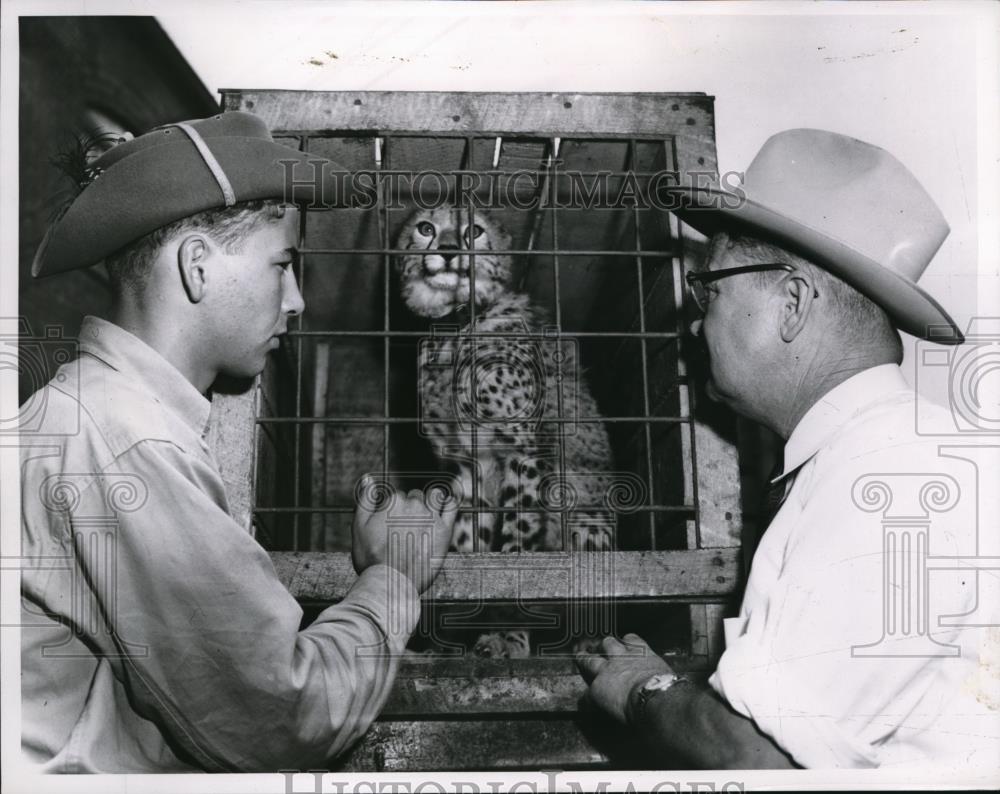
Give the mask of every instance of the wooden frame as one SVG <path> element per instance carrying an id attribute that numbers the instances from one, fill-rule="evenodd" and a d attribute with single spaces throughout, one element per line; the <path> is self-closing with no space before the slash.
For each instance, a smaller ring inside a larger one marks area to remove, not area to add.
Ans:
<path id="1" fill-rule="evenodd" d="M 416 659 L 404 661 L 396 687 L 380 721 L 341 764 L 342 769 L 375 770 L 607 766 L 607 750 L 578 714 L 577 701 L 585 689 L 569 660 L 532 659 L 490 663 Z M 223 90 L 223 108 L 259 114 L 277 135 L 406 132 L 557 136 L 651 136 L 671 141 L 677 169 L 717 174 L 712 97 L 701 94 L 622 94 L 395 92 L 326 92 L 259 90 Z M 510 577 L 510 556 L 486 553 L 451 558 L 425 599 L 535 599 L 552 602 L 573 598 L 607 598 L 689 604 L 692 629 L 690 654 L 673 660 L 676 668 L 707 672 L 721 653 L 721 619 L 725 604 L 736 592 L 740 576 L 741 493 L 736 449 L 731 441 L 694 412 L 694 433 L 684 435 L 685 454 L 691 453 L 698 465 L 684 486 L 697 505 L 700 527 L 689 521 L 688 550 L 659 552 L 616 552 L 614 583 L 590 582 L 572 572 L 589 570 L 588 554 L 518 554 L 517 568 L 527 572 L 547 571 L 547 576 Z M 248 394 L 216 396 L 213 402 L 212 444 L 230 494 L 231 511 L 250 531 L 253 500 L 254 420 L 261 402 L 258 384 Z M 348 554 L 340 553 L 273 552 L 277 573 L 295 597 L 306 603 L 324 604 L 341 598 L 355 578 Z M 457 733 L 462 734 L 462 752 L 442 755 Z M 683 243 L 681 226 L 671 216 L 671 235 Z M 684 386 L 684 408 L 698 408 Z M 678 308 L 683 300 L 678 282 L 673 298 Z M 461 720 L 440 719 L 443 715 L 462 716 Z M 683 248 L 674 266 L 682 268 Z M 427 723 L 420 716 L 437 717 Z"/>

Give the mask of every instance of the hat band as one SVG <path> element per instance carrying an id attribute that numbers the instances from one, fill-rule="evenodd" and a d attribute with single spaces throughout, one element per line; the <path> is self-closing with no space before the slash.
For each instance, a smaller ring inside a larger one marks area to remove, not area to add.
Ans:
<path id="1" fill-rule="evenodd" d="M 189 138 L 195 146 L 210 171 L 217 182 L 223 194 L 226 207 L 230 207 L 236 204 L 235 194 L 227 177 L 221 166 L 199 133 L 187 123 L 176 123 L 168 126 L 174 126 L 180 128 Z"/>

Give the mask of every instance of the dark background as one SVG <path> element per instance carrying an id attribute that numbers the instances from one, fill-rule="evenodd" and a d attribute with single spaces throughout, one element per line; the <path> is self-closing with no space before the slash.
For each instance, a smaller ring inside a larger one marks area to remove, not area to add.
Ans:
<path id="1" fill-rule="evenodd" d="M 115 132 L 126 130 L 137 136 L 162 123 L 211 115 L 220 109 L 216 101 L 153 17 L 89 17 L 21 17 L 19 25 L 20 51 L 19 140 L 19 311 L 23 331 L 37 337 L 46 337 L 46 329 L 59 330 L 65 338 L 75 339 L 84 315 L 101 311 L 108 302 L 107 279 L 101 267 L 92 267 L 38 280 L 30 276 L 31 263 L 53 211 L 71 184 L 50 161 L 54 155 L 71 147 L 75 135 L 96 127 Z M 41 367 L 21 366 L 19 384 L 19 403 L 53 375 L 43 360 Z"/>

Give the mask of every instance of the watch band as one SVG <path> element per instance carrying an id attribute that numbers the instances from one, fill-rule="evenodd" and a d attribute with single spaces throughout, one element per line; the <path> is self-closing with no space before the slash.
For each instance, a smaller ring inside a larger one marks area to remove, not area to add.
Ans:
<path id="1" fill-rule="evenodd" d="M 659 693 L 667 691 L 679 683 L 690 681 L 686 676 L 672 673 L 657 674 L 650 677 L 638 691 L 633 717 L 636 719 L 641 718 L 647 704 L 652 697 Z"/>

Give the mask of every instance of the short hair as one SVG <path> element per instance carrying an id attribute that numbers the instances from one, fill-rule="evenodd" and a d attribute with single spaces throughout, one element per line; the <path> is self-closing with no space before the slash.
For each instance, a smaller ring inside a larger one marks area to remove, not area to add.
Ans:
<path id="1" fill-rule="evenodd" d="M 272 222 L 284 217 L 288 203 L 275 199 L 257 199 L 238 203 L 233 206 L 207 210 L 178 220 L 159 228 L 119 249 L 105 258 L 104 263 L 110 279 L 113 293 L 118 296 L 127 290 L 135 291 L 146 283 L 158 250 L 169 240 L 175 236 L 189 231 L 203 231 L 219 243 L 228 254 L 239 253 L 248 234 L 261 224 Z"/>
<path id="2" fill-rule="evenodd" d="M 750 263 L 783 262 L 810 273 L 816 289 L 830 307 L 830 311 L 841 321 L 839 325 L 845 336 L 876 342 L 880 340 L 895 346 L 897 360 L 902 361 L 902 345 L 899 333 L 883 308 L 850 285 L 811 260 L 769 239 L 750 235 L 730 232 L 719 232 L 711 238 L 710 253 L 714 254 L 723 245 L 732 250 L 736 250 Z M 765 271 L 750 274 L 757 286 L 764 287 L 771 283 L 781 271 Z"/>

